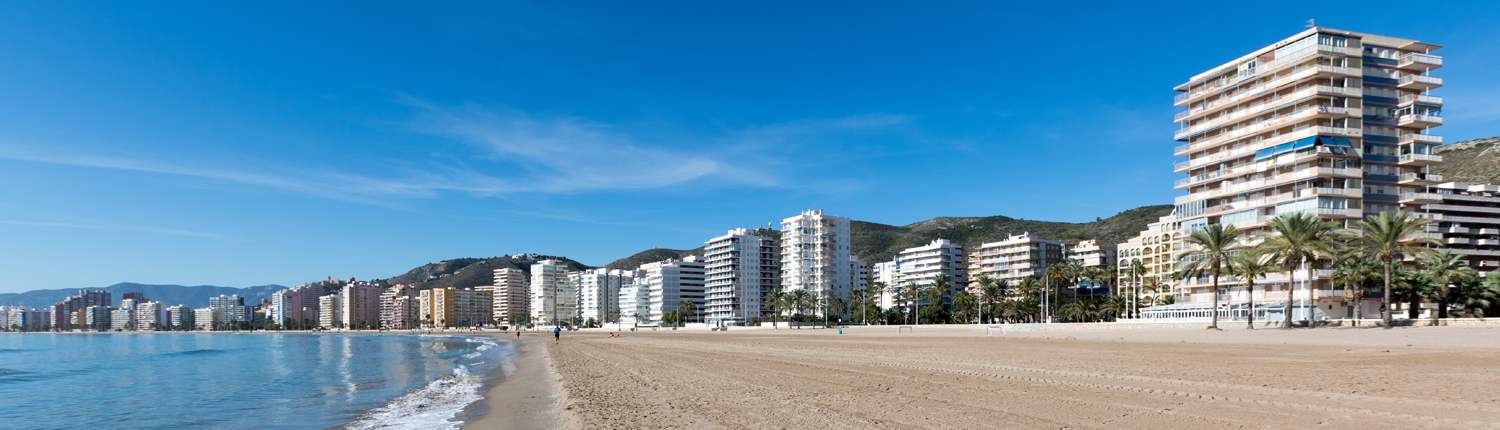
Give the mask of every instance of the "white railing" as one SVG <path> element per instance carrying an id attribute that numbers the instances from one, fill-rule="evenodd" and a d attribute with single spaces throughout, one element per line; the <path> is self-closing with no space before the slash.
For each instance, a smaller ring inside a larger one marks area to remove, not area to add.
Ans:
<path id="1" fill-rule="evenodd" d="M 1399 157 L 1399 162 L 1415 161 L 1419 161 L 1442 162 L 1443 157 L 1438 155 L 1420 154 L 1404 154 Z"/>
<path id="2" fill-rule="evenodd" d="M 1442 85 L 1443 81 L 1440 77 L 1427 76 L 1423 75 L 1405 75 L 1400 80 L 1400 85 L 1404 85 L 1412 83 L 1419 83 L 1437 85 Z"/>
<path id="3" fill-rule="evenodd" d="M 1405 142 L 1412 141 L 1417 142 L 1437 144 L 1442 144 L 1443 140 L 1442 136 L 1425 134 L 1409 134 L 1411 133 L 1400 136 L 1400 141 Z"/>
<path id="4" fill-rule="evenodd" d="M 1416 53 L 1412 53 L 1401 57 L 1398 64 L 1402 66 L 1409 64 L 1426 64 L 1440 66 L 1442 65 L 1442 57 L 1436 55 Z"/>
<path id="5" fill-rule="evenodd" d="M 1438 96 L 1434 96 L 1419 94 L 1415 94 L 1413 95 L 1406 95 L 1399 98 L 1401 105 L 1417 102 L 1435 104 L 1443 104 L 1443 98 Z"/>
<path id="6" fill-rule="evenodd" d="M 1399 123 L 1414 122 L 1418 121 L 1425 122 L 1442 123 L 1443 121 L 1442 117 L 1433 115 L 1411 114 L 1400 116 L 1398 120 Z"/>
<path id="7" fill-rule="evenodd" d="M 1179 153 L 1186 149 L 1203 148 L 1227 142 L 1238 137 L 1252 134 L 1321 113 L 1347 114 L 1347 108 L 1318 105 L 1310 105 L 1287 114 L 1275 116 L 1269 119 L 1259 121 L 1232 131 L 1224 131 L 1214 137 L 1196 142 L 1188 143 L 1186 148 L 1179 146 L 1173 153 Z M 1174 139 L 1179 139 L 1208 127 L 1200 126 L 1176 131 Z M 1354 132 L 1344 131 L 1338 131 L 1339 134 L 1354 135 L 1359 135 L 1362 131 L 1350 128 Z M 1252 108 L 1246 110 L 1247 112 L 1256 110 Z M 1207 124 L 1211 125 L 1219 122 L 1215 121 Z"/>
<path id="8" fill-rule="evenodd" d="M 1407 181 L 1418 180 L 1434 182 L 1442 182 L 1443 176 L 1439 174 L 1415 173 L 1405 173 L 1400 176 L 1400 181 Z"/>
<path id="9" fill-rule="evenodd" d="M 1362 73 L 1359 69 L 1354 68 L 1323 65 L 1304 64 L 1285 74 L 1274 75 L 1269 79 L 1239 89 L 1232 93 L 1212 102 L 1208 102 L 1175 115 L 1174 120 L 1178 120 L 1207 110 L 1225 103 L 1232 102 L 1252 95 L 1264 93 L 1264 89 L 1273 87 L 1283 82 L 1293 82 L 1308 76 L 1323 72 L 1352 75 L 1358 75 Z M 1220 86 L 1215 86 L 1211 88 L 1203 87 L 1190 93 L 1184 93 L 1174 96 L 1174 105 L 1199 96 L 1214 92 Z M 1272 70 L 1268 68 L 1263 70 Z"/>
<path id="10" fill-rule="evenodd" d="M 1401 199 L 1404 200 L 1441 200 L 1441 195 L 1434 193 L 1403 193 Z"/>

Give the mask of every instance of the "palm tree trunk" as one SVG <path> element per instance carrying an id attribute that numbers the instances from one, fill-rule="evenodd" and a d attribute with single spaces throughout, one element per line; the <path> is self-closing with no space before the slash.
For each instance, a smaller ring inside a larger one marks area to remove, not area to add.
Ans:
<path id="1" fill-rule="evenodd" d="M 1354 294 L 1354 312 L 1353 319 L 1351 326 L 1357 327 L 1359 324 L 1359 320 L 1362 315 L 1362 281 L 1357 279 L 1353 281 L 1355 291 Z"/>
<path id="2" fill-rule="evenodd" d="M 1448 292 L 1449 288 L 1448 283 L 1445 279 L 1440 282 L 1440 294 L 1438 298 L 1439 309 L 1438 316 L 1439 319 L 1445 319 L 1449 317 L 1448 302 Z"/>
<path id="3" fill-rule="evenodd" d="M 1214 267 L 1213 280 L 1213 289 L 1211 293 L 1213 297 L 1213 306 L 1211 310 L 1211 324 L 1207 329 L 1220 330 L 1217 325 L 1218 319 L 1218 302 L 1219 304 L 1217 289 L 1218 291 L 1218 268 L 1216 264 Z"/>
<path id="4" fill-rule="evenodd" d="M 1291 326 L 1293 318 L 1292 316 L 1294 307 L 1295 287 L 1295 265 L 1288 265 L 1288 276 L 1289 282 L 1287 299 L 1286 303 L 1284 324 L 1282 328 L 1288 330 L 1292 328 Z"/>
<path id="5" fill-rule="evenodd" d="M 1254 311 L 1253 299 L 1255 284 L 1254 279 L 1248 279 L 1247 290 L 1247 306 L 1248 310 L 1247 317 L 1247 328 L 1253 331 Z"/>
<path id="6" fill-rule="evenodd" d="M 1384 269 L 1384 277 L 1382 301 L 1382 318 L 1385 329 L 1392 329 L 1391 300 L 1391 269 L 1388 257 Z"/>

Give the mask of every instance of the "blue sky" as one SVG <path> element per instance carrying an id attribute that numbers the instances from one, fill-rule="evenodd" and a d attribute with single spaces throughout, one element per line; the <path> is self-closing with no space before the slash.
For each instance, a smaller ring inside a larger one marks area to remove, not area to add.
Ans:
<path id="1" fill-rule="evenodd" d="M 1500 2 L 1437 2 L 1416 10 L 1410 1 L 1360 7 L 1298 3 L 1293 7 L 1204 6 L 1201 2 L 1139 6 L 1117 2 L 1044 4 L 867 2 L 715 4 L 632 2 L 360 2 L 270 2 L 0 2 L 0 292 L 105 286 L 120 281 L 235 286 L 290 284 L 333 277 L 385 278 L 434 260 L 528 252 L 561 254 L 596 266 L 650 247 L 692 248 L 732 227 L 766 225 L 811 207 L 860 220 L 902 225 L 938 216 L 990 216 L 1081 222 L 1136 207 L 1171 202 L 1172 87 L 1197 73 L 1300 31 L 1309 17 L 1323 26 L 1443 43 L 1447 124 L 1440 131 L 1449 142 L 1500 135 L 1500 24 Z"/>

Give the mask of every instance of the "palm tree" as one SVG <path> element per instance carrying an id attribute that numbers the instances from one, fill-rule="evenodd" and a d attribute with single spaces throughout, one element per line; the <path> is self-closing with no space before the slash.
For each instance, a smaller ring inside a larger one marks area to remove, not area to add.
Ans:
<path id="1" fill-rule="evenodd" d="M 1052 282 L 1055 281 L 1061 283 L 1066 281 L 1071 278 L 1067 264 L 1055 264 L 1045 268 L 1043 277 L 1044 283 L 1044 291 L 1042 296 L 1043 318 L 1045 323 L 1048 319 L 1053 303 L 1052 304 L 1050 298 L 1052 291 Z"/>
<path id="2" fill-rule="evenodd" d="M 790 292 L 785 299 L 787 308 L 791 308 L 793 316 L 802 313 L 802 310 L 807 308 L 808 299 L 812 296 L 805 290 L 798 289 Z"/>
<path id="3" fill-rule="evenodd" d="M 1207 329 L 1218 330 L 1218 296 L 1219 276 L 1224 273 L 1225 266 L 1237 247 L 1237 243 L 1242 236 L 1242 232 L 1232 224 L 1214 224 L 1192 233 L 1185 241 L 1200 247 L 1196 252 L 1182 254 L 1178 259 L 1177 265 L 1186 273 L 1197 275 L 1207 274 L 1212 277 L 1213 288 L 1212 292 L 1213 298 L 1212 317 L 1211 324 Z"/>
<path id="4" fill-rule="evenodd" d="M 1264 241 L 1259 246 L 1270 259 L 1281 264 L 1288 274 L 1289 284 L 1284 329 L 1290 329 L 1292 321 L 1293 300 L 1295 289 L 1295 271 L 1305 263 L 1311 271 L 1316 265 L 1320 255 L 1332 255 L 1340 237 L 1336 222 L 1303 212 L 1296 212 L 1278 216 L 1268 221 L 1269 232 L 1260 236 Z M 1316 326 L 1313 316 L 1316 307 L 1311 286 L 1314 277 L 1310 272 L 1308 281 L 1309 287 L 1307 322 L 1310 329 Z"/>
<path id="5" fill-rule="evenodd" d="M 1472 280 L 1455 284 L 1451 292 L 1452 296 L 1450 301 L 1463 307 L 1465 316 L 1474 317 L 1476 308 L 1482 317 L 1483 309 L 1495 304 L 1500 297 L 1500 276 L 1489 276 L 1481 283 Z"/>
<path id="6" fill-rule="evenodd" d="M 1115 294 L 1103 297 L 1099 304 L 1099 309 L 1101 316 L 1106 315 L 1112 316 L 1116 319 L 1128 312 L 1130 303 L 1127 296 L 1119 294 Z"/>
<path id="7" fill-rule="evenodd" d="M 1358 282 L 1359 272 L 1359 267 L 1365 259 L 1358 248 L 1341 243 L 1334 247 L 1332 258 L 1332 272 L 1331 281 L 1336 284 L 1344 285 L 1344 296 L 1347 304 L 1351 296 L 1356 303 L 1361 300 L 1354 286 Z M 1357 325 L 1358 314 L 1356 312 L 1354 325 Z"/>
<path id="8" fill-rule="evenodd" d="M 680 316 L 679 327 L 683 327 L 687 319 L 694 315 L 695 303 L 688 299 L 684 299 L 679 302 L 678 308 Z"/>
<path id="9" fill-rule="evenodd" d="M 1361 233 L 1358 237 L 1358 246 L 1368 255 L 1375 258 L 1383 264 L 1384 275 L 1382 320 L 1386 329 L 1392 329 L 1391 306 L 1392 265 L 1409 255 L 1415 255 L 1431 252 L 1420 245 L 1439 243 L 1436 239 L 1415 236 L 1424 232 L 1423 226 L 1431 221 L 1427 219 L 1409 218 L 1407 212 L 1397 211 L 1386 211 L 1361 221 L 1357 225 Z"/>
<path id="10" fill-rule="evenodd" d="M 1393 300 L 1407 303 L 1408 319 L 1414 321 L 1419 318 L 1420 304 L 1431 299 L 1436 295 L 1438 290 L 1436 282 L 1429 273 L 1416 270 L 1401 269 L 1396 272 L 1396 278 L 1393 288 Z"/>
<path id="11" fill-rule="evenodd" d="M 765 299 L 772 309 L 773 326 L 773 330 L 779 329 L 778 324 L 778 317 L 780 313 L 784 311 L 788 295 L 780 286 L 775 286 L 766 294 Z"/>
<path id="12" fill-rule="evenodd" d="M 1230 261 L 1230 272 L 1247 283 L 1247 295 L 1248 299 L 1247 306 L 1247 328 L 1254 330 L 1253 322 L 1255 309 L 1253 303 L 1254 291 L 1257 279 L 1263 278 L 1275 267 L 1273 263 L 1265 259 L 1261 252 L 1252 251 L 1250 252 L 1241 252 L 1232 257 Z"/>
<path id="13" fill-rule="evenodd" d="M 979 287 L 979 300 L 981 303 L 980 317 L 981 323 L 990 323 L 984 319 L 985 310 L 988 310 L 991 318 L 994 319 L 994 311 L 993 307 L 995 303 L 1002 299 L 1004 295 L 1004 290 L 1000 284 L 1007 282 L 985 275 L 981 275 L 976 281 Z"/>
<path id="14" fill-rule="evenodd" d="M 935 276 L 931 284 L 931 288 L 935 291 L 937 295 L 936 300 L 941 300 L 943 296 L 948 296 L 953 286 L 953 282 L 948 274 L 940 274 Z"/>
<path id="15" fill-rule="evenodd" d="M 1080 321 L 1085 318 L 1087 312 L 1080 302 L 1073 302 L 1060 307 L 1058 311 L 1058 316 L 1065 321 Z"/>
<path id="16" fill-rule="evenodd" d="M 1139 311 L 1139 305 L 1140 291 L 1142 286 L 1141 281 L 1141 275 L 1146 273 L 1147 269 L 1140 259 L 1137 258 L 1132 260 L 1127 270 L 1130 275 L 1135 279 L 1132 290 L 1133 312 L 1132 317 L 1138 316 Z"/>
<path id="17" fill-rule="evenodd" d="M 1089 295 L 1091 299 L 1095 291 L 1099 286 L 1099 281 L 1102 279 L 1109 279 L 1101 269 L 1093 267 L 1084 267 L 1079 271 L 1079 276 L 1084 279 L 1086 279 L 1090 282 Z"/>
<path id="18" fill-rule="evenodd" d="M 961 315 L 960 319 L 966 322 L 975 321 L 977 316 L 981 313 L 979 309 L 982 305 L 980 304 L 977 296 L 971 294 L 966 291 L 960 291 L 955 294 L 953 302 L 956 315 Z"/>
<path id="19" fill-rule="evenodd" d="M 1462 282 L 1471 280 L 1477 276 L 1476 270 L 1466 264 L 1467 255 L 1454 253 L 1449 249 L 1443 249 L 1432 254 L 1424 263 L 1424 267 L 1439 286 L 1439 293 L 1438 297 L 1439 309 L 1438 318 L 1448 318 L 1449 314 L 1448 306 L 1449 284 L 1453 282 Z"/>

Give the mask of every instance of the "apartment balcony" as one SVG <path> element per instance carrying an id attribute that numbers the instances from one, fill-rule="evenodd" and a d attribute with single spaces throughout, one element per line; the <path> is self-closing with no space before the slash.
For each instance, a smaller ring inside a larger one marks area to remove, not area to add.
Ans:
<path id="1" fill-rule="evenodd" d="M 1418 143 L 1424 143 L 1437 145 L 1441 145 L 1443 142 L 1442 136 L 1425 134 L 1410 133 L 1402 135 L 1399 139 L 1399 144 Z"/>
<path id="2" fill-rule="evenodd" d="M 1435 184 L 1443 182 L 1443 176 L 1439 174 L 1419 173 L 1404 173 L 1398 179 L 1398 183 L 1404 185 L 1427 184 Z"/>
<path id="3" fill-rule="evenodd" d="M 1441 116 L 1414 114 L 1409 114 L 1398 117 L 1398 125 L 1402 126 L 1417 127 L 1431 127 L 1443 125 L 1443 120 Z"/>
<path id="4" fill-rule="evenodd" d="M 1412 53 L 1402 56 L 1398 61 L 1397 67 L 1404 70 L 1419 71 L 1425 71 L 1434 70 L 1442 67 L 1442 57 L 1436 55 L 1416 53 Z"/>
<path id="5" fill-rule="evenodd" d="M 1420 154 L 1404 154 L 1399 157 L 1398 165 L 1407 166 L 1423 166 L 1441 164 L 1443 161 L 1443 157 L 1438 155 Z"/>
<path id="6" fill-rule="evenodd" d="M 1442 198 L 1441 195 L 1434 193 L 1402 193 L 1400 199 L 1400 203 L 1415 203 L 1420 204 L 1441 202 Z"/>
<path id="7" fill-rule="evenodd" d="M 1455 237 L 1443 239 L 1443 243 L 1450 245 L 1469 245 L 1473 244 L 1473 240 L 1469 238 L 1460 238 Z"/>
<path id="8" fill-rule="evenodd" d="M 1440 105 L 1443 103 L 1443 98 L 1438 96 L 1425 95 L 1421 94 L 1416 94 L 1412 95 L 1407 95 L 1400 97 L 1399 102 L 1400 105 L 1405 105 L 1414 103 L 1418 103 Z"/>
<path id="9" fill-rule="evenodd" d="M 1236 184 L 1222 186 L 1208 191 L 1202 191 L 1174 198 L 1174 204 L 1180 204 L 1192 201 L 1234 194 L 1242 192 L 1272 184 L 1281 184 L 1307 178 L 1326 176 L 1360 177 L 1364 174 L 1360 169 L 1346 168 L 1308 168 L 1291 172 L 1269 180 L 1265 179 L 1243 182 Z M 1291 198 L 1299 198 L 1304 195 L 1321 194 L 1358 197 L 1362 196 L 1362 191 L 1358 190 L 1331 188 L 1312 188 L 1285 193 Z"/>
<path id="10" fill-rule="evenodd" d="M 1398 85 L 1398 88 L 1409 90 L 1426 91 L 1437 88 L 1444 86 L 1442 78 L 1438 77 L 1419 75 L 1406 75 L 1401 78 Z"/>
<path id="11" fill-rule="evenodd" d="M 1500 229 L 1492 228 L 1482 228 L 1478 230 L 1477 234 L 1489 236 L 1500 235 Z"/>
<path id="12" fill-rule="evenodd" d="M 1483 238 L 1475 240 L 1475 244 L 1479 246 L 1493 246 L 1500 245 L 1500 239 Z"/>

